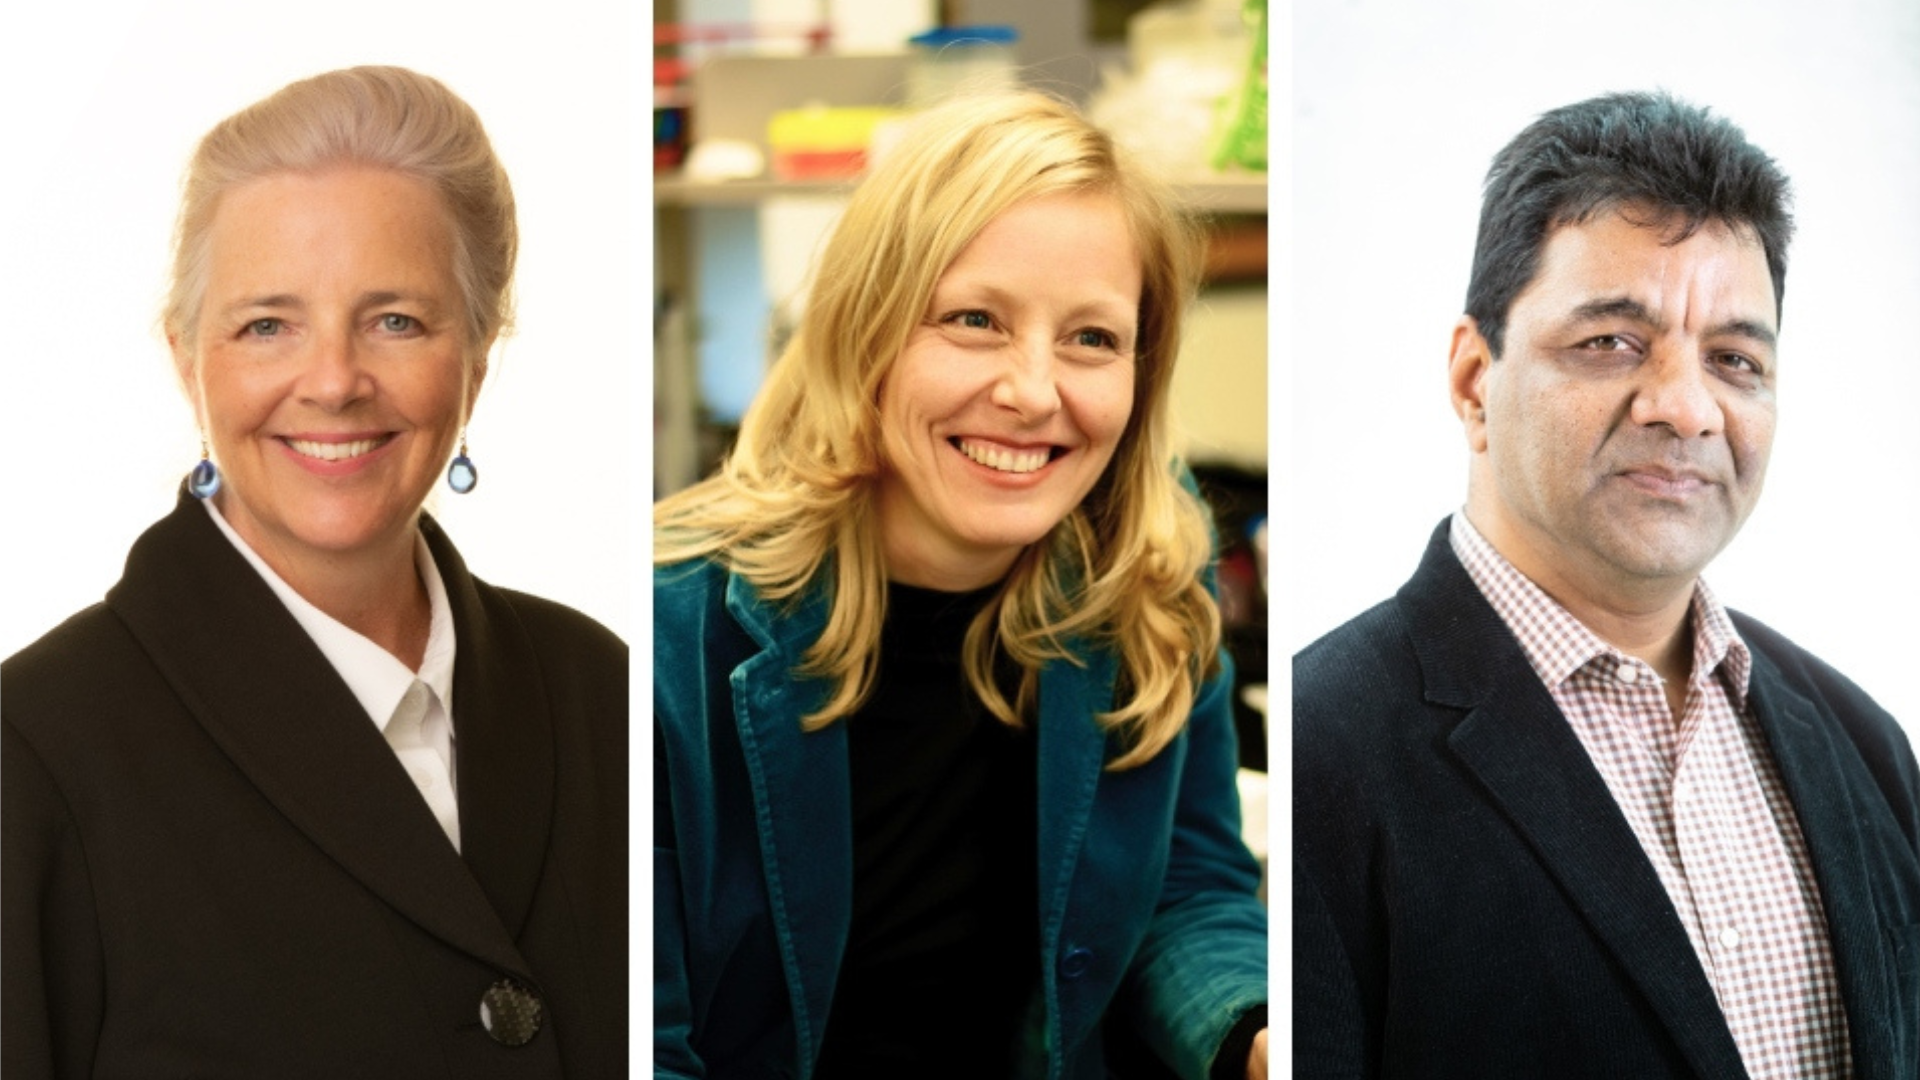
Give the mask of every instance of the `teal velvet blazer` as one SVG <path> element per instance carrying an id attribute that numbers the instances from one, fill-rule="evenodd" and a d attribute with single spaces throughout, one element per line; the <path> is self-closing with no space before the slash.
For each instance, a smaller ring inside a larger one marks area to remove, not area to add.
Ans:
<path id="1" fill-rule="evenodd" d="M 793 675 L 803 651 L 823 630 L 828 607 L 818 592 L 789 607 L 764 602 L 750 584 L 710 562 L 656 568 L 654 589 L 655 827 L 655 1076 L 809 1077 L 819 1049 L 849 928 L 852 874 L 847 742 L 843 723 L 803 734 L 800 718 L 824 700 L 825 684 Z M 1116 750 L 1093 718 L 1111 704 L 1117 664 L 1112 655 L 1088 650 L 1079 665 L 1058 661 L 1042 669 L 1037 733 L 1040 972 L 1030 1003 L 1023 1076 L 1103 1077 L 1102 1023 L 1125 1024 L 1183 1077 L 1203 1078 L 1222 1040 L 1241 1014 L 1268 998 L 1266 909 L 1256 896 L 1260 870 L 1241 842 L 1228 666 L 1202 689 L 1186 730 L 1151 762 L 1119 773 L 1102 770 Z"/>

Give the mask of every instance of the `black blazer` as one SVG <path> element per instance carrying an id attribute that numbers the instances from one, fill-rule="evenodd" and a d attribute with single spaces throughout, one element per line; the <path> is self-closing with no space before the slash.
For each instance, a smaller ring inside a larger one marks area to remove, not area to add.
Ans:
<path id="1" fill-rule="evenodd" d="M 609 1077 L 626 1075 L 627 651 L 619 638 L 575 611 L 478 582 L 431 519 L 421 523 L 446 587 L 459 642 L 453 683 L 462 852 L 456 853 L 377 729 L 305 632 L 198 505 L 187 498 L 134 544 L 122 579 L 107 596 L 0 666 L 4 851 L 0 1053 L 5 1077 L 442 1077 Z M 512 979 L 539 997 L 543 1023 L 527 1044 L 502 1046 L 481 1026 L 481 997 L 500 979 Z"/>
<path id="2" fill-rule="evenodd" d="M 1696 1078 L 1721 1080 L 1745 1075 L 1735 1044 L 1670 901 L 1602 779 L 1511 634 L 1452 553 L 1443 521 L 1414 577 L 1398 594 L 1302 651 L 1294 660 L 1295 1054 L 1300 1076 Z M 1920 1075 L 1920 769 L 1898 725 L 1853 683 L 1756 621 L 1734 616 L 1753 657 L 1750 697 L 1806 836 L 1824 904 L 1848 1018 L 1856 1080 L 1913 1080 Z"/>

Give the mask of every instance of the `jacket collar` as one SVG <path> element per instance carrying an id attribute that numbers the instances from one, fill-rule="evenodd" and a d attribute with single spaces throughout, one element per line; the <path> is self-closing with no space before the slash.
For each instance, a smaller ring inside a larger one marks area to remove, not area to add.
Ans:
<path id="1" fill-rule="evenodd" d="M 428 518 L 421 524 L 442 573 L 462 647 L 456 666 L 461 819 L 467 858 L 455 852 L 383 738 L 312 640 L 201 509 L 183 492 L 176 508 L 134 543 L 121 581 L 107 595 L 107 605 L 120 617 L 206 733 L 292 825 L 372 892 L 442 940 L 498 967 L 531 978 L 509 932 L 523 919 L 544 848 L 552 784 L 551 738 L 537 671 L 510 627 L 499 627 L 452 546 Z"/>
<path id="2" fill-rule="evenodd" d="M 1742 1076 L 1744 1067 L 1711 988 L 1656 873 L 1599 774 L 1515 640 L 1453 554 L 1444 521 L 1435 532 L 1417 573 L 1397 596 L 1407 616 L 1428 703 L 1461 712 L 1461 719 L 1443 736 L 1450 751 L 1483 784 L 1500 813 L 1504 814 L 1649 1002 L 1701 1076 Z"/>

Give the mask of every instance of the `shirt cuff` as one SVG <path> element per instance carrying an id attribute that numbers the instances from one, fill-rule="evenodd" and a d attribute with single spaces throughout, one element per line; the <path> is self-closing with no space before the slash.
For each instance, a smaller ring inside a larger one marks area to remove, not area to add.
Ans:
<path id="1" fill-rule="evenodd" d="M 1262 1003 L 1245 1012 L 1227 1034 L 1215 1056 L 1209 1075 L 1210 1080 L 1244 1080 L 1248 1060 L 1254 1039 L 1258 1032 L 1268 1026 L 1268 1004 Z"/>

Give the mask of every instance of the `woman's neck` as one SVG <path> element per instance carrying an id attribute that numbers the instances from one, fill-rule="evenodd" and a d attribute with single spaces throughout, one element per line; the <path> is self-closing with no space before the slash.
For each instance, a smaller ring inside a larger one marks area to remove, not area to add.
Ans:
<path id="1" fill-rule="evenodd" d="M 287 579 L 299 594 L 331 617 L 385 649 L 409 669 L 417 672 L 423 660 L 431 628 L 431 605 L 425 585 L 421 580 L 410 544 L 403 556 L 380 565 L 358 568 L 353 572 L 325 572 L 307 575 L 310 586 Z"/>
<path id="2" fill-rule="evenodd" d="M 331 618 L 374 642 L 410 669 L 417 671 L 424 657 L 431 626 L 431 605 L 425 584 L 420 579 L 415 556 L 416 533 L 412 529 L 374 548 L 347 552 L 314 551 L 261 542 L 242 533 L 242 538 L 293 591 Z"/>

